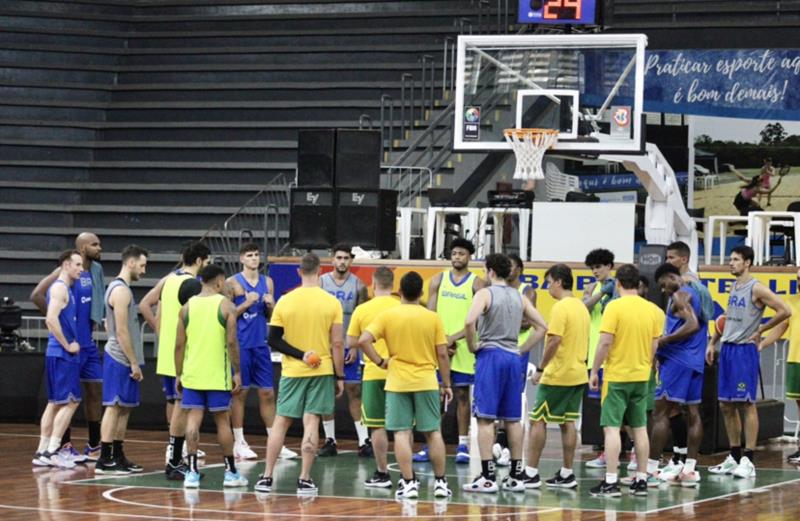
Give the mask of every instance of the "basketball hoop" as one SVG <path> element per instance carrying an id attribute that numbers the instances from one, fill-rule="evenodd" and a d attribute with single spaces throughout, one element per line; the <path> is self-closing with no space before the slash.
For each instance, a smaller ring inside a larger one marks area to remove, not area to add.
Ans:
<path id="1" fill-rule="evenodd" d="M 542 167 L 542 162 L 545 151 L 551 148 L 555 143 L 559 134 L 559 130 L 536 128 L 513 128 L 504 130 L 505 139 L 511 146 L 516 158 L 516 165 L 513 178 L 527 180 L 545 179 Z"/>

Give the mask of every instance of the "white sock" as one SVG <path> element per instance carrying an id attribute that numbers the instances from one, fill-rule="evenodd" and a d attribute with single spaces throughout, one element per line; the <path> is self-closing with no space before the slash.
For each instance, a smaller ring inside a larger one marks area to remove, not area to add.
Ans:
<path id="1" fill-rule="evenodd" d="M 530 477 L 534 477 L 539 474 L 538 473 L 538 468 L 534 467 L 526 466 L 526 474 Z"/>
<path id="2" fill-rule="evenodd" d="M 688 473 L 694 472 L 697 461 L 695 459 L 687 458 L 684 464 L 683 470 Z"/>
<path id="3" fill-rule="evenodd" d="M 458 444 L 461 445 L 469 445 L 470 442 L 468 434 L 467 436 L 460 436 L 459 434 L 458 440 Z"/>
<path id="4" fill-rule="evenodd" d="M 648 459 L 647 464 L 647 472 L 651 474 L 658 470 L 659 461 L 657 460 L 652 459 Z"/>
<path id="5" fill-rule="evenodd" d="M 56 438 L 57 437 L 51 437 L 48 445 L 47 452 L 53 453 L 57 452 L 60 448 L 60 437 Z"/>
<path id="6" fill-rule="evenodd" d="M 244 441 L 243 428 L 234 428 L 232 429 L 233 433 L 235 442 L 239 443 L 243 443 Z"/>
<path id="7" fill-rule="evenodd" d="M 37 452 L 44 452 L 47 450 L 49 443 L 50 438 L 48 437 L 41 436 L 40 439 L 39 446 L 38 444 Z"/>
<path id="8" fill-rule="evenodd" d="M 647 473 L 637 472 L 636 473 L 636 479 L 637 481 L 642 480 L 647 480 Z"/>
<path id="9" fill-rule="evenodd" d="M 605 478 L 606 483 L 611 484 L 613 484 L 617 482 L 617 473 L 606 473 Z"/>
<path id="10" fill-rule="evenodd" d="M 573 470 L 570 468 L 562 467 L 560 471 L 560 476 L 565 479 L 569 477 L 569 476 L 573 474 Z"/>
<path id="11" fill-rule="evenodd" d="M 335 432 L 335 420 L 327 420 L 323 421 L 323 425 L 324 431 L 326 438 L 334 439 L 334 443 L 336 441 Z"/>
<path id="12" fill-rule="evenodd" d="M 680 447 L 674 446 L 673 448 L 673 452 L 677 454 L 682 454 L 684 455 L 688 453 L 688 448 L 686 447 Z"/>
<path id="13" fill-rule="evenodd" d="M 354 423 L 357 435 L 359 441 L 359 445 L 365 444 L 369 439 L 369 435 L 367 427 L 360 421 L 355 421 Z"/>
<path id="14" fill-rule="evenodd" d="M 269 437 L 271 432 L 271 428 L 267 427 L 266 428 L 266 432 L 268 437 Z"/>

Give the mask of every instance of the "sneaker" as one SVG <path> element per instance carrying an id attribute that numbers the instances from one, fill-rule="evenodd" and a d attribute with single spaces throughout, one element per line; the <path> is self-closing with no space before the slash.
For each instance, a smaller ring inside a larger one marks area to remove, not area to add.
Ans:
<path id="1" fill-rule="evenodd" d="M 189 471 L 185 473 L 184 480 L 184 488 L 199 488 L 200 482 L 200 477 L 199 472 Z"/>
<path id="2" fill-rule="evenodd" d="M 791 463 L 800 463 L 800 450 L 799 450 L 794 453 L 790 455 L 787 457 L 787 461 Z"/>
<path id="3" fill-rule="evenodd" d="M 43 454 L 45 453 L 40 452 L 36 452 L 32 460 L 32 464 L 35 466 L 44 467 L 49 467 L 50 465 L 49 460 L 47 460 L 43 459 Z"/>
<path id="4" fill-rule="evenodd" d="M 461 444 L 457 447 L 455 459 L 455 463 L 460 464 L 468 464 L 470 460 L 469 449 L 466 444 Z"/>
<path id="5" fill-rule="evenodd" d="M 637 496 L 646 496 L 647 494 L 649 483 L 643 479 L 639 479 L 630 484 L 630 494 Z"/>
<path id="6" fill-rule="evenodd" d="M 662 481 L 674 485 L 678 485 L 678 477 L 681 473 L 683 469 L 683 463 L 679 462 L 677 463 L 670 459 L 666 466 L 661 469 L 657 477 Z"/>
<path id="7" fill-rule="evenodd" d="M 494 459 L 496 460 L 500 458 L 501 457 L 502 449 L 503 447 L 498 443 L 494 443 L 492 447 L 492 454 Z"/>
<path id="8" fill-rule="evenodd" d="M 436 479 L 434 485 L 434 497 L 439 498 L 446 498 L 451 496 L 452 492 L 449 487 L 445 479 Z"/>
<path id="9" fill-rule="evenodd" d="M 365 481 L 364 482 L 364 486 L 370 488 L 383 488 L 385 489 L 392 488 L 392 484 L 391 479 L 388 473 L 383 473 L 376 470 L 371 478 Z"/>
<path id="10" fill-rule="evenodd" d="M 510 449 L 506 448 L 501 449 L 500 457 L 496 461 L 496 465 L 502 467 L 506 467 L 510 466 L 511 462 L 511 458 Z"/>
<path id="11" fill-rule="evenodd" d="M 545 482 L 548 487 L 563 488 L 574 488 L 578 486 L 576 478 L 574 474 L 570 474 L 567 478 L 562 478 L 560 471 L 558 471 L 553 478 L 546 480 Z"/>
<path id="12" fill-rule="evenodd" d="M 586 462 L 586 466 L 590 468 L 606 468 L 606 461 L 604 452 L 602 452 L 594 459 Z"/>
<path id="13" fill-rule="evenodd" d="M 636 471 L 638 467 L 637 461 L 636 457 L 635 452 L 631 451 L 629 455 L 629 462 L 627 466 L 627 470 L 632 471 Z"/>
<path id="14" fill-rule="evenodd" d="M 495 493 L 498 491 L 498 487 L 495 481 L 486 478 L 482 475 L 480 475 L 471 482 L 463 485 L 462 489 L 467 492 L 490 493 Z"/>
<path id="15" fill-rule="evenodd" d="M 529 476 L 526 474 L 522 481 L 526 489 L 539 489 L 541 486 L 541 479 L 538 473 L 534 476 Z"/>
<path id="16" fill-rule="evenodd" d="M 430 460 L 428 449 L 427 445 L 424 445 L 421 450 L 414 454 L 412 458 L 413 462 L 429 462 Z"/>
<path id="17" fill-rule="evenodd" d="M 237 459 L 251 460 L 252 459 L 258 459 L 258 455 L 250 448 L 246 441 L 242 440 L 234 443 L 234 457 Z"/>
<path id="18" fill-rule="evenodd" d="M 698 486 L 701 478 L 698 471 L 695 470 L 690 472 L 682 471 L 677 478 L 676 483 L 685 488 L 693 488 Z"/>
<path id="19" fill-rule="evenodd" d="M 51 466 L 67 469 L 71 469 L 76 466 L 75 462 L 67 455 L 61 453 L 61 451 L 56 451 L 58 452 L 50 453 L 47 452 L 42 455 L 48 458 Z"/>
<path id="20" fill-rule="evenodd" d="M 318 490 L 314 482 L 310 479 L 306 480 L 302 479 L 298 479 L 297 484 L 297 494 L 316 494 Z"/>
<path id="21" fill-rule="evenodd" d="M 168 480 L 179 481 L 184 480 L 186 475 L 189 470 L 188 466 L 182 463 L 176 466 L 172 465 L 171 463 L 167 463 L 165 470 L 165 475 Z"/>
<path id="22" fill-rule="evenodd" d="M 62 446 L 61 450 L 64 454 L 69 456 L 76 464 L 80 464 L 85 463 L 91 461 L 95 461 L 98 459 L 90 460 L 87 450 L 91 447 L 87 446 L 83 454 L 75 449 L 70 441 Z M 99 452 L 98 455 L 99 458 Z"/>
<path id="23" fill-rule="evenodd" d="M 95 462 L 99 460 L 101 453 L 101 446 L 92 447 L 88 443 L 84 449 L 83 453 L 84 457 L 84 462 Z"/>
<path id="24" fill-rule="evenodd" d="M 291 450 L 284 446 L 281 450 L 279 454 L 279 459 L 295 459 L 299 456 L 297 452 Z"/>
<path id="25" fill-rule="evenodd" d="M 739 464 L 736 469 L 732 470 L 732 476 L 740 478 L 756 478 L 756 471 L 754 466 L 747 456 L 742 456 Z"/>
<path id="26" fill-rule="evenodd" d="M 331 438 L 327 438 L 325 443 L 323 447 L 319 449 L 318 454 L 319 457 L 329 457 L 337 455 L 337 445 L 335 440 Z"/>
<path id="27" fill-rule="evenodd" d="M 143 471 L 143 467 L 131 461 L 123 454 L 122 458 L 119 462 L 123 468 L 127 468 L 130 472 L 137 473 Z"/>
<path id="28" fill-rule="evenodd" d="M 248 485 L 248 480 L 244 477 L 238 472 L 231 472 L 226 470 L 224 474 L 223 487 L 244 487 Z"/>
<path id="29" fill-rule="evenodd" d="M 364 444 L 360 445 L 358 449 L 358 456 L 361 457 L 369 458 L 373 457 L 374 453 L 372 445 L 371 440 L 367 439 Z"/>
<path id="30" fill-rule="evenodd" d="M 396 499 L 417 499 L 419 495 L 419 483 L 415 478 L 409 481 L 405 481 L 402 477 L 397 484 L 397 489 L 395 493 Z"/>
<path id="31" fill-rule="evenodd" d="M 273 477 L 268 477 L 261 475 L 253 488 L 257 492 L 263 492 L 267 493 L 271 492 L 273 481 Z"/>
<path id="32" fill-rule="evenodd" d="M 502 480 L 501 485 L 502 489 L 513 492 L 523 492 L 526 490 L 525 483 L 520 479 L 508 475 Z"/>
<path id="33" fill-rule="evenodd" d="M 590 495 L 596 497 L 621 497 L 621 492 L 618 483 L 609 484 L 604 480 L 596 486 L 590 489 Z"/>
<path id="34" fill-rule="evenodd" d="M 114 459 L 106 460 L 102 458 L 96 462 L 95 469 L 95 474 L 112 475 L 126 475 L 131 473 L 132 471 L 124 466 L 118 461 Z"/>
<path id="35" fill-rule="evenodd" d="M 654 473 L 648 473 L 647 479 L 645 480 L 648 487 L 651 488 L 656 488 L 660 486 L 664 482 L 661 478 L 661 474 L 657 471 Z"/>
<path id="36" fill-rule="evenodd" d="M 713 466 L 708 468 L 708 471 L 713 474 L 731 474 L 739 465 L 733 457 L 729 454 L 726 458 L 721 464 Z"/>

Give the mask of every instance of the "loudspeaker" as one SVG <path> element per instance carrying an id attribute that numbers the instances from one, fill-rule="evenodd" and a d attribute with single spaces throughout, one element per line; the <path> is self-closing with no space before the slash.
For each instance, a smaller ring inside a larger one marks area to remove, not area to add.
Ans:
<path id="1" fill-rule="evenodd" d="M 297 155 L 298 187 L 334 187 L 335 173 L 336 131 L 332 129 L 322 129 L 320 130 L 301 130 L 298 135 L 298 151 Z"/>
<path id="2" fill-rule="evenodd" d="M 666 303 L 666 299 L 654 277 L 656 269 L 662 264 L 666 262 L 666 245 L 646 244 L 641 247 L 639 255 L 639 268 L 640 274 L 648 278 L 649 284 L 649 290 L 647 298 L 664 310 Z"/>
<path id="3" fill-rule="evenodd" d="M 290 201 L 291 206 L 290 223 L 290 242 L 293 247 L 311 249 L 328 249 L 336 242 L 335 229 L 336 210 L 335 191 L 330 188 L 297 188 L 291 190 Z"/>
<path id="4" fill-rule="evenodd" d="M 376 190 L 380 188 L 380 167 L 382 152 L 382 146 L 380 132 L 376 130 L 355 130 L 339 129 L 336 133 L 335 178 L 335 186 L 339 188 L 360 189 L 358 190 L 372 189 Z"/>
<path id="5" fill-rule="evenodd" d="M 391 190 L 337 190 L 338 202 L 336 217 L 336 237 L 339 242 L 343 242 L 369 250 L 394 251 L 396 246 L 396 213 L 398 192 Z"/>

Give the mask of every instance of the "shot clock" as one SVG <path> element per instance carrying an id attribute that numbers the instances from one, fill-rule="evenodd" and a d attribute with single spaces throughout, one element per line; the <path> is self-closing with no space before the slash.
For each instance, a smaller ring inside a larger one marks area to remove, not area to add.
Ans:
<path id="1" fill-rule="evenodd" d="M 597 0 L 519 0 L 518 23 L 554 24 L 581 24 L 590 25 L 596 23 L 597 13 Z"/>

